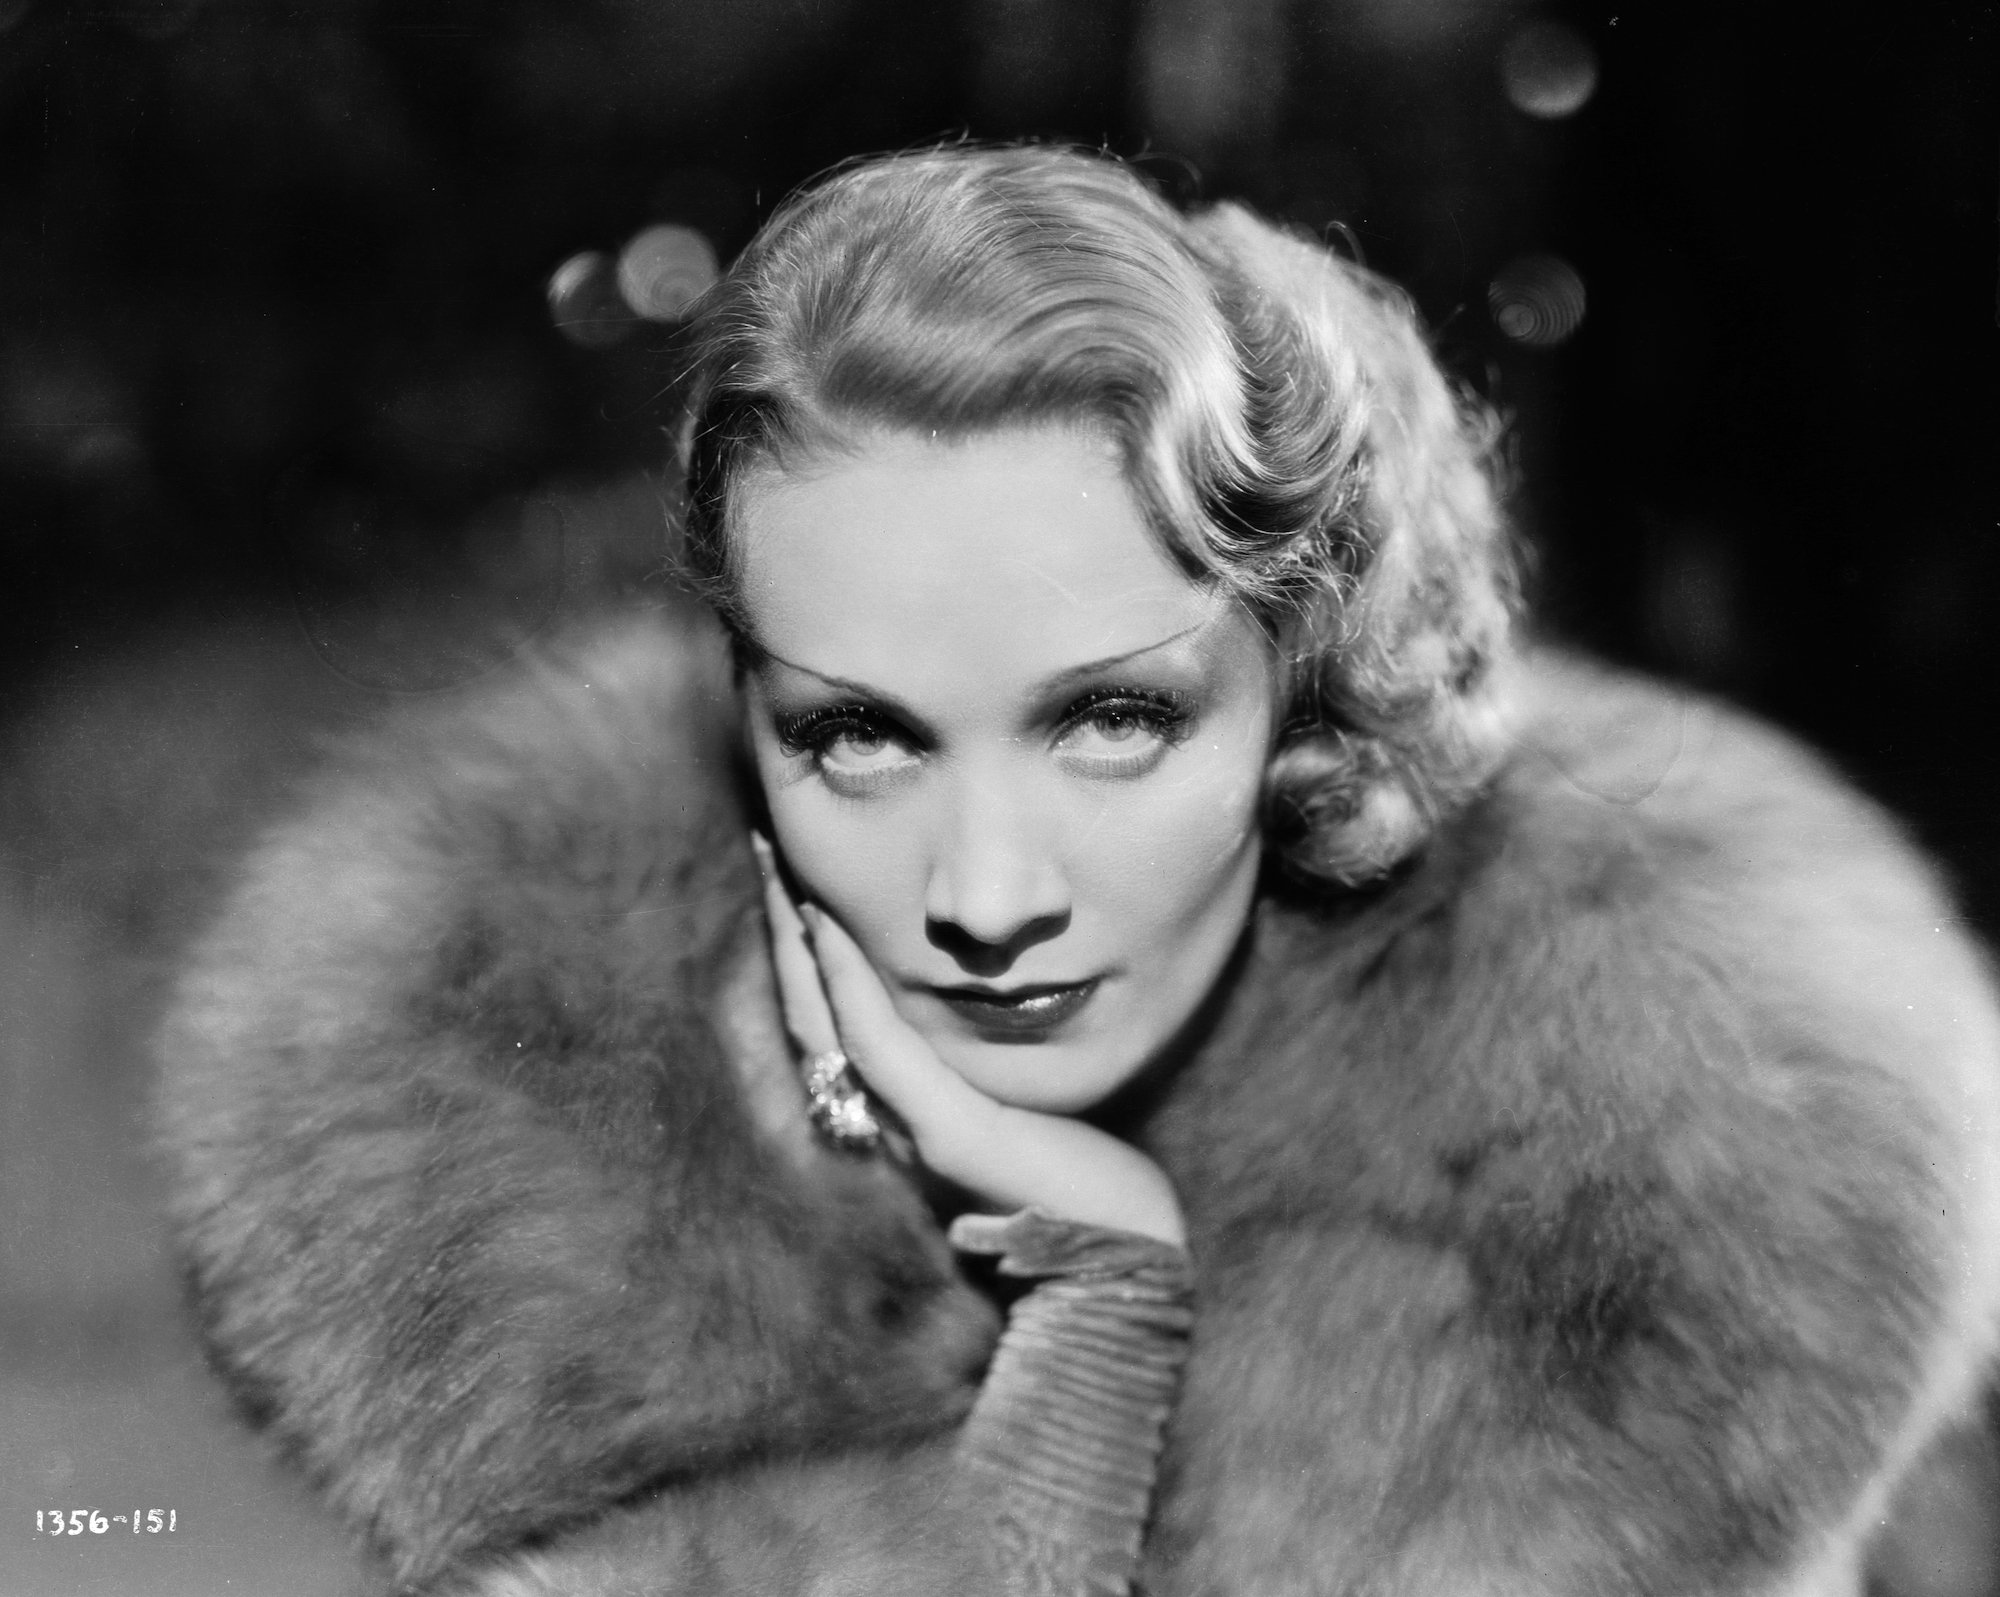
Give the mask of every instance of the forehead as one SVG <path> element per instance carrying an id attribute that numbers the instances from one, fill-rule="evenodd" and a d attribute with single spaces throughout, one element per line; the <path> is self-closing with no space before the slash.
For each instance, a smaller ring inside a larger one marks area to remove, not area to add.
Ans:
<path id="1" fill-rule="evenodd" d="M 993 672 L 1032 676 L 1143 647 L 1211 619 L 1222 605 L 1217 595 L 1187 579 L 1149 528 L 1107 441 L 1081 430 L 1023 427 L 947 441 L 886 432 L 802 470 L 765 473 L 746 482 L 735 521 L 742 599 L 757 643 L 812 670 L 888 685 L 960 673 L 969 662 Z"/>

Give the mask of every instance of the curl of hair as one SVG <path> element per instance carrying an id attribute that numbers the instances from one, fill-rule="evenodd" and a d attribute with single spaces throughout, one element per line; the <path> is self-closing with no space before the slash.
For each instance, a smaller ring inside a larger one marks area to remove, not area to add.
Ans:
<path id="1" fill-rule="evenodd" d="M 1491 418 L 1453 392 L 1433 361 L 1404 294 L 1375 276 L 1228 203 L 1183 217 L 1119 161 L 1057 148 L 953 146 L 854 163 L 786 201 L 700 306 L 691 327 L 694 364 L 685 432 L 687 573 L 733 627 L 743 628 L 731 538 L 731 507 L 748 473 L 839 453 L 881 427 L 958 438 L 1009 425 L 1064 423 L 1095 427 L 1114 442 L 1135 499 L 1191 579 L 1225 586 L 1267 630 L 1285 666 L 1281 727 L 1266 778 L 1267 839 L 1289 874 L 1314 884 L 1358 884 L 1390 870 L 1488 779 L 1504 748 L 1518 591 L 1513 550 L 1493 489 Z"/>

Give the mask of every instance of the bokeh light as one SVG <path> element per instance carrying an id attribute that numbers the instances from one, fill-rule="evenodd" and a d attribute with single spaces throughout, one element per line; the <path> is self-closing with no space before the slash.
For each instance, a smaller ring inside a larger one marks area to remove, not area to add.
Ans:
<path id="1" fill-rule="evenodd" d="M 633 330 L 633 314 L 622 297 L 610 260 L 600 251 L 584 251 L 565 260 L 550 277 L 546 290 L 551 315 L 558 329 L 573 342 L 586 347 L 605 348 L 620 341 Z"/>
<path id="2" fill-rule="evenodd" d="M 1589 102 L 1598 82 L 1598 64 L 1594 49 L 1578 30 L 1560 22 L 1543 20 L 1528 23 L 1515 32 L 1504 47 L 1500 69 L 1508 98 L 1516 108 L 1539 119 L 1559 119 L 1573 114 Z"/>
<path id="3" fill-rule="evenodd" d="M 1534 348 L 1554 347 L 1572 336 L 1585 318 L 1586 294 L 1582 279 L 1569 263 L 1552 254 L 1532 254 L 1514 258 L 1489 283 L 1488 299 L 1495 324 L 1510 341 Z"/>
<path id="4" fill-rule="evenodd" d="M 699 230 L 680 224 L 659 224 L 642 230 L 627 242 L 617 262 L 617 287 L 626 306 L 636 315 L 655 322 L 675 322 L 683 317 L 694 300 L 718 278 L 719 265 L 714 247 Z"/>

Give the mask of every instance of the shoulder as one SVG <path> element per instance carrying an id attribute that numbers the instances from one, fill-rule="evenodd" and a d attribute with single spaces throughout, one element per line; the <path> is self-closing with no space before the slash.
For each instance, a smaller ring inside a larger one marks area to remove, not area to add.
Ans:
<path id="1" fill-rule="evenodd" d="M 1395 1161 L 1403 1141 L 1430 1149 L 1552 1116 L 1613 1141 L 1664 1137 L 1671 1118 L 1685 1135 L 1775 1116 L 1808 1161 L 1857 1141 L 1928 1167 L 1944 1154 L 1980 1195 L 1980 1233 L 2000 1245 L 2000 1172 L 1985 1129 L 2000 1126 L 2000 1019 L 1989 965 L 1937 871 L 1891 818 L 1796 740 L 1710 698 L 1546 653 L 1527 661 L 1512 751 L 1487 791 L 1438 831 L 1425 855 L 1379 889 L 1309 904 L 1270 899 L 1214 1040 L 1167 1096 L 1163 1125 L 1228 1127 L 1226 1145 L 1271 1148 L 1270 1172 L 1301 1169 L 1283 1145 L 1323 1136 L 1330 1159 L 1358 1114 L 1383 1117 L 1378 1150 L 1351 1150 L 1366 1165 Z"/>
<path id="2" fill-rule="evenodd" d="M 2000 1125 L 2000 1028 L 1989 967 L 1939 873 L 1896 822 L 1799 741 L 1710 698 L 1559 655 L 1528 660 L 1513 751 L 1486 794 L 1447 826 L 1418 868 L 1361 910 L 1306 939 L 1310 962 L 1366 947 L 1380 988 L 1358 1006 L 1420 1004 L 1440 1048 L 1487 1048 L 1545 1089 L 1629 1104 L 1757 1100 L 1764 1109 L 1846 1095 L 1863 1117 L 1896 1101 L 1912 1137 L 1955 1145 L 1967 1120 Z"/>
<path id="3" fill-rule="evenodd" d="M 1519 718 L 1512 748 L 1486 805 L 1467 817 L 1472 831 L 1498 824 L 1516 848 L 1532 848 L 1543 837 L 1573 842 L 1581 835 L 1652 848 L 1664 864 L 1678 844 L 1686 861 L 1727 854 L 1751 875 L 1735 874 L 1738 885 L 1857 883 L 1866 876 L 1943 912 L 1948 908 L 1934 870 L 1908 842 L 1901 827 L 1842 778 L 1828 762 L 1794 738 L 1712 697 L 1551 650 L 1529 656 L 1521 673 Z"/>
<path id="4" fill-rule="evenodd" d="M 1978 1388 L 2000 1320 L 2000 1028 L 1986 969 L 1934 871 L 1886 816 L 1795 742 L 1713 702 L 1556 657 L 1530 662 L 1516 744 L 1496 780 L 1397 881 L 1329 906 L 1265 904 L 1240 986 L 1193 1064 L 1170 1084 L 1146 1133 L 1185 1198 L 1205 1309 L 1179 1424 L 1192 1442 L 1168 1479 L 1167 1550 L 1222 1567 L 1323 1567 L 1366 1568 L 1390 1591 L 1421 1591 L 1497 1568 L 1525 1571 L 1524 1589 L 1736 1589 L 1825 1547 L 1850 1557 L 1913 1451 Z M 1207 1454 L 1309 1465 L 1223 1474 Z M 1314 1546 L 1301 1524 L 1339 1525 Z M 1269 1511 L 1296 1494 L 1296 1519 Z"/>
<path id="5" fill-rule="evenodd" d="M 1683 997 L 1699 990 L 1780 1036 L 1816 1039 L 1843 1057 L 1868 1056 L 1931 1093 L 1983 1092 L 1999 1047 L 1988 967 L 1940 873 L 1895 820 L 1800 742 L 1711 698 L 1555 654 L 1534 656 L 1526 672 L 1523 719 L 1513 753 L 1487 800 L 1466 815 L 1442 851 L 1457 858 L 1457 901 L 1465 934 L 1589 959 L 1573 972 L 1679 984 Z"/>
<path id="6" fill-rule="evenodd" d="M 716 890 L 717 840 L 740 828 L 728 760 L 726 674 L 715 639 L 680 619 L 649 615 L 612 621 L 527 656 L 498 678 L 413 706 L 331 746 L 289 810 L 242 863 L 234 896 L 186 962 L 174 1019 L 177 1027 L 235 1031 L 259 1019 L 311 1031 L 412 992 L 435 961 L 423 956 L 456 927 L 501 928 L 521 964 L 557 956 L 588 928 L 673 879 L 675 913 L 657 918 L 649 931 L 681 946 L 713 938 L 732 894 Z"/>
<path id="7" fill-rule="evenodd" d="M 1263 1235 L 1276 1217 L 1312 1214 L 1457 1260 L 1523 1316 L 1513 1294 L 1559 1294 L 1585 1282 L 1700 1280 L 1713 1324 L 1826 1312 L 1821 1290 L 1927 1321 L 1960 1377 L 1991 1344 L 2000 1285 L 2000 1021 L 1989 966 L 1936 872 L 1893 821 L 1796 741 L 1714 701 L 1558 657 L 1532 661 L 1515 748 L 1488 793 L 1445 828 L 1413 870 L 1375 893 L 1317 909 L 1267 904 L 1239 994 L 1194 1068 L 1173 1086 L 1156 1125 L 1168 1167 L 1186 1180 L 1191 1225 Z M 1723 1284 L 1768 1249 L 1792 1249 L 1798 1265 L 1769 1260 L 1762 1290 Z"/>
<path id="8" fill-rule="evenodd" d="M 1997 1044 L 1989 969 L 1941 875 L 1895 820 L 1797 740 L 1713 698 L 1545 651 L 1523 663 L 1511 749 L 1487 790 L 1440 828 L 1425 856 L 1384 887 L 1314 907 L 1271 905 L 1268 971 L 1288 993 L 1320 996 L 1329 1013 L 1354 1014 L 1361 991 L 1447 991 L 1461 1007 L 1472 994 L 1515 1001 L 1517 1014 L 1560 1011 L 1580 999 L 1655 1010 L 1669 995 L 1739 1007 L 1779 1026 L 1802 1027 L 1866 1053 L 1873 1037 L 1891 1054 L 1921 1054 L 1926 1033 L 1943 1053 L 1992 1055 Z"/>
<path id="9" fill-rule="evenodd" d="M 674 611 L 612 619 L 526 654 L 506 672 L 461 693 L 417 704 L 333 748 L 295 821 L 279 827 L 252 872 L 287 854 L 350 846 L 359 831 L 368 853 L 390 852 L 413 869 L 446 867 L 459 874 L 484 866 L 558 879 L 568 875 L 589 891 L 617 891 L 618 877 L 600 851 L 611 838 L 699 855 L 702 834 L 741 824 L 731 778 L 731 700 L 724 650 L 713 629 Z"/>
<path id="10" fill-rule="evenodd" d="M 179 1168 L 182 1207 L 206 1214 L 270 1147 L 356 1147 L 331 1132 L 348 1120 L 379 1128 L 437 1089 L 462 1096 L 475 1081 L 483 1108 L 454 1127 L 466 1144 L 506 1127 L 507 1103 L 521 1097 L 558 1109 L 579 1088 L 619 1099 L 633 1124 L 651 1123 L 646 1071 L 585 1072 L 578 1061 L 633 1057 L 637 1030 L 696 1098 L 735 1090 L 707 1020 L 731 957 L 740 965 L 755 896 L 729 753 L 726 669 L 716 639 L 693 627 L 652 614 L 608 623 L 543 649 L 467 692 L 419 703 L 332 747 L 293 807 L 243 862 L 234 894 L 185 960 L 160 1033 L 160 1124 Z M 605 1155 L 614 1151 L 613 1117 L 585 1115 Z"/>
<path id="11" fill-rule="evenodd" d="M 795 1111 L 779 1136 L 756 1107 L 761 1083 L 791 1086 L 731 764 L 726 670 L 714 639 L 647 617 L 550 650 L 456 700 L 423 705 L 334 752 L 315 787 L 247 862 L 235 897 L 187 963 L 160 1035 L 159 1131 L 170 1160 L 180 1255 L 216 1368 L 413 1585 L 451 1560 L 600 1512 L 650 1481 L 767 1449 L 862 1443 L 934 1430 L 959 1415 L 992 1335 L 992 1310 L 965 1287 L 919 1198 L 887 1168 L 816 1148 Z"/>

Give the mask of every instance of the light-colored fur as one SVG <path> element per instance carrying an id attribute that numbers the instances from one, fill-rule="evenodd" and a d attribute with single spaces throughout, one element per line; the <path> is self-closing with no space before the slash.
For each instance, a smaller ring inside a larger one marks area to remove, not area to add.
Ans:
<path id="1" fill-rule="evenodd" d="M 1201 1285 L 1198 1327 L 1142 1578 L 1153 1595 L 1845 1594 L 1902 1471 L 1980 1390 L 2000 1306 L 2000 1029 L 1986 972 L 1931 872 L 1883 817 L 1793 744 L 1706 702 L 1543 656 L 1524 667 L 1518 742 L 1498 781 L 1393 882 L 1326 900 L 1269 898 L 1190 1058 L 1105 1111 L 1166 1167 L 1184 1201 Z M 997 1317 L 955 1270 L 923 1201 L 889 1170 L 817 1147 L 791 1100 L 728 751 L 728 706 L 715 639 L 651 618 L 355 747 L 249 863 L 233 905 L 191 963 L 164 1037 L 163 1113 L 190 1281 L 216 1361 L 254 1415 L 385 1556 L 397 1581 L 502 1594 L 959 1591 L 980 1577 L 938 1486 Z"/>

